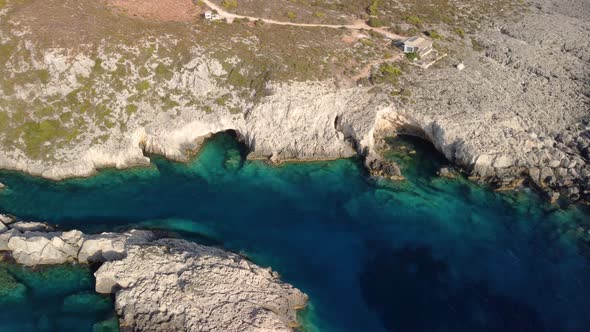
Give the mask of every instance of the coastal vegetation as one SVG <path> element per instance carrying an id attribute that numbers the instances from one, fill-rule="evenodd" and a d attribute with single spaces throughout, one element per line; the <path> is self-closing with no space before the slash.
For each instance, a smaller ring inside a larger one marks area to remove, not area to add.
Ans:
<path id="1" fill-rule="evenodd" d="M 224 8 L 229 10 L 236 9 L 238 6 L 238 1 L 236 0 L 222 0 L 221 4 Z"/>

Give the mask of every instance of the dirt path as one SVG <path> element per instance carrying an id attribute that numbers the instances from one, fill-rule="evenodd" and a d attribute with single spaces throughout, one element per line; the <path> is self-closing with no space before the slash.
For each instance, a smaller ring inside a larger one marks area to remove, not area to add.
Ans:
<path id="1" fill-rule="evenodd" d="M 360 20 L 350 25 L 336 25 L 322 24 L 300 23 L 288 22 L 249 16 L 239 15 L 227 12 L 220 7 L 209 0 L 202 0 L 205 4 L 213 10 L 217 11 L 220 16 L 226 19 L 230 22 L 236 19 L 247 19 L 251 21 L 255 21 L 260 20 L 266 23 L 271 24 L 287 26 L 306 27 L 318 27 L 336 29 L 344 28 L 354 30 L 369 30 L 380 34 L 387 38 L 394 40 L 404 39 L 406 37 L 389 32 L 382 28 L 376 28 L 368 26 L 364 21 Z"/>

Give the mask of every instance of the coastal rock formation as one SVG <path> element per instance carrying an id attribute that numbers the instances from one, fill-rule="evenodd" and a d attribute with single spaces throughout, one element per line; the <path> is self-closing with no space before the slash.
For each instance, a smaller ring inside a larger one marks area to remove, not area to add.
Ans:
<path id="1" fill-rule="evenodd" d="M 6 225 L 11 223 L 15 221 L 14 220 L 11 216 L 3 214 L 0 214 L 0 222 L 1 222 Z"/>
<path id="2" fill-rule="evenodd" d="M 451 161 L 467 169 L 474 177 L 503 186 L 509 185 L 519 178 L 526 178 L 537 187 L 548 192 L 561 191 L 574 199 L 590 193 L 590 170 L 587 155 L 590 101 L 590 40 L 587 33 L 590 28 L 588 6 L 579 8 L 588 14 L 584 17 L 574 17 L 548 8 L 552 1 L 537 1 L 545 4 L 532 9 L 519 20 L 501 20 L 482 30 L 474 41 L 483 50 L 477 51 L 466 49 L 460 52 L 467 69 L 459 72 L 449 65 L 423 72 L 411 79 L 414 104 L 398 105 L 397 112 L 412 119 L 428 139 Z"/>
<path id="3" fill-rule="evenodd" d="M 58 232 L 53 231 L 53 227 L 37 222 L 25 222 L 20 221 L 4 226 L 11 230 L 0 235 L 0 250 L 6 250 L 11 252 L 13 257 L 17 263 L 29 266 L 62 264 L 67 262 L 76 261 L 83 263 L 99 263 L 124 258 L 127 244 L 146 242 L 152 237 L 151 232 L 139 231 L 132 231 L 120 234 L 116 233 L 106 233 L 94 235 L 86 235 L 79 231 Z"/>
<path id="4" fill-rule="evenodd" d="M 400 79 L 411 96 L 392 102 L 393 97 L 378 87 L 352 86 L 336 80 L 275 82 L 264 75 L 247 81 L 231 69 L 241 60 L 232 58 L 226 62 L 210 57 L 205 49 L 196 47 L 186 51 L 185 60 L 170 73 L 159 66 L 174 61 L 151 55 L 138 64 L 133 61 L 143 48 L 132 45 L 118 47 L 99 45 L 95 57 L 80 51 L 73 55 L 66 49 L 34 49 L 43 61 L 34 64 L 49 74 L 42 85 L 20 84 L 11 97 L 15 103 L 30 100 L 74 100 L 63 108 L 67 114 L 82 114 L 76 110 L 83 107 L 81 94 L 92 97 L 101 119 L 80 117 L 79 121 L 90 121 L 75 141 L 46 122 L 50 132 L 62 139 L 57 143 L 46 142 L 38 152 L 0 145 L 0 168 L 18 170 L 52 179 L 91 175 L 98 169 L 108 167 L 124 168 L 150 164 L 146 154 L 154 153 L 179 161 L 186 161 L 211 134 L 232 129 L 250 150 L 249 158 L 266 158 L 272 161 L 330 159 L 358 155 L 367 156 L 368 165 L 381 158 L 375 147 L 383 137 L 402 134 L 419 136 L 430 142 L 446 157 L 477 180 L 494 183 L 499 187 L 511 187 L 524 180 L 555 198 L 555 192 L 572 199 L 588 199 L 590 195 L 590 87 L 589 8 L 584 0 L 570 0 L 567 7 L 554 0 L 534 0 L 534 5 L 522 10 L 522 17 L 505 17 L 483 22 L 474 35 L 445 43 L 454 50 L 447 58 L 426 70 L 407 70 Z M 20 41 L 35 37 L 31 30 L 5 32 L 6 39 L 12 33 Z M 154 49 L 167 49 L 164 41 L 147 38 L 136 44 L 150 45 Z M 29 63 L 12 61 L 13 69 L 32 67 Z M 109 83 L 121 71 L 126 73 L 116 85 Z M 144 94 L 154 85 L 155 101 Z M 48 151 L 54 151 L 44 158 L 30 156 Z M 457 70 L 457 64 L 463 64 L 464 70 Z M 137 104 L 127 105 L 129 100 L 136 100 Z M 23 42 L 20 48 L 33 47 Z M 110 96 L 107 101 L 96 96 Z"/>
<path id="5" fill-rule="evenodd" d="M 280 282 L 277 274 L 268 269 L 256 266 L 240 256 L 217 249 L 175 239 L 162 239 L 152 242 L 148 246 L 134 245 L 127 248 L 127 257 L 121 260 L 104 263 L 96 273 L 97 291 L 103 293 L 116 293 L 116 310 L 121 319 L 121 324 L 130 330 L 153 331 L 257 331 L 290 331 L 297 325 L 296 310 L 305 306 L 307 298 L 303 293 L 289 285 Z"/>
<path id="6" fill-rule="evenodd" d="M 19 221 L 8 226 L 10 230 L 0 234 L 0 251 L 9 252 L 17 263 L 29 266 L 59 264 L 68 262 L 91 263 L 103 263 L 95 274 L 97 293 L 115 293 L 117 310 L 123 330 L 160 331 L 291 331 L 297 326 L 296 311 L 304 307 L 308 297 L 296 288 L 280 281 L 278 274 L 270 269 L 257 266 L 241 256 L 182 240 L 166 238 L 158 238 L 150 231 L 133 230 L 123 233 L 108 233 L 88 235 L 76 230 L 64 232 L 51 231 L 51 227 L 47 226 L 42 230 L 29 231 L 21 227 L 24 223 Z"/>

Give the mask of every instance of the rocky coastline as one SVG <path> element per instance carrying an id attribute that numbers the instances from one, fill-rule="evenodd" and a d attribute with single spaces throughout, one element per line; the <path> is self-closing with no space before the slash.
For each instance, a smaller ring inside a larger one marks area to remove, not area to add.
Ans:
<path id="1" fill-rule="evenodd" d="M 383 160 L 379 151 L 384 138 L 399 135 L 414 135 L 429 141 L 451 162 L 474 180 L 494 185 L 498 190 L 526 185 L 536 188 L 553 202 L 560 198 L 586 202 L 590 200 L 590 43 L 587 32 L 590 28 L 588 7 L 583 1 L 572 0 L 569 6 L 556 6 L 555 0 L 535 0 L 520 17 L 504 18 L 482 24 L 471 41 L 451 44 L 455 52 L 427 70 L 409 71 L 400 79 L 412 96 L 393 100 L 388 93 L 371 86 L 346 85 L 336 80 L 314 81 L 266 82 L 263 95 L 255 102 L 239 99 L 231 87 L 219 80 L 229 74 L 218 61 L 207 57 L 202 50 L 193 50 L 194 59 L 174 73 L 163 86 L 174 88 L 184 95 L 206 100 L 210 95 L 233 94 L 239 113 L 229 112 L 229 106 L 215 105 L 206 113 L 182 105 L 163 112 L 158 105 L 147 105 L 127 119 L 124 130 L 92 128 L 73 144 L 55 148 L 49 159 L 35 159 L 12 147 L 0 146 L 0 168 L 14 170 L 54 180 L 90 176 L 102 168 L 125 168 L 150 165 L 148 154 L 157 154 L 173 160 L 186 162 L 208 136 L 232 130 L 249 150 L 248 159 L 269 159 L 273 162 L 345 158 L 357 155 L 365 158 L 368 169 L 375 175 L 398 179 L 402 176 L 395 165 Z M 98 63 L 82 55 L 72 58 L 65 52 L 53 50 L 43 58 L 53 74 L 66 77 L 82 76 Z M 116 94 L 126 99 L 135 92 L 133 88 L 121 92 L 113 91 L 105 84 L 94 84 L 107 90 L 94 92 L 101 95 Z M 106 54 L 100 69 L 107 72 L 106 60 L 113 54 Z M 101 144 L 94 144 L 98 136 L 107 138 Z M 37 90 L 22 90 L 21 94 L 35 94 Z M 464 64 L 461 71 L 455 67 L 458 63 Z M 63 87 L 64 96 L 72 89 Z"/>
<path id="2" fill-rule="evenodd" d="M 307 296 L 291 285 L 281 282 L 277 273 L 268 268 L 259 267 L 241 256 L 218 249 L 160 235 L 150 231 L 132 230 L 122 233 L 107 233 L 88 235 L 76 230 L 60 231 L 49 225 L 38 222 L 16 221 L 11 216 L 0 215 L 0 251 L 5 253 L 4 259 L 13 259 L 15 263 L 30 266 L 65 264 L 91 264 L 100 268 L 95 272 L 97 293 L 115 295 L 115 308 L 122 331 L 195 331 L 199 330 L 222 331 L 291 331 L 298 326 L 296 312 L 306 306 Z"/>

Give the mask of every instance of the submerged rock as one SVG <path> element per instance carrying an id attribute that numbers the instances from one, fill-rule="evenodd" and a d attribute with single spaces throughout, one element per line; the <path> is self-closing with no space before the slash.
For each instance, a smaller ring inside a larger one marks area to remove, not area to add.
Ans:
<path id="1" fill-rule="evenodd" d="M 15 279 L 10 274 L 5 268 L 0 268 L 0 302 L 4 303 L 11 302 L 19 302 L 23 301 L 26 297 L 26 287 Z"/>
<path id="2" fill-rule="evenodd" d="M 92 332 L 118 332 L 119 330 L 119 325 L 118 321 L 116 317 L 94 324 L 93 327 Z"/>
<path id="3" fill-rule="evenodd" d="M 459 175 L 455 170 L 449 167 L 443 167 L 438 171 L 438 175 L 441 177 L 452 179 L 454 179 L 458 177 Z"/>
<path id="4" fill-rule="evenodd" d="M 254 329 L 262 331 L 290 331 L 297 325 L 296 310 L 306 305 L 307 296 L 290 285 L 281 282 L 277 274 L 267 268 L 258 267 L 242 257 L 222 250 L 175 239 L 162 239 L 147 245 L 133 245 L 128 248 L 126 259 L 103 264 L 95 274 L 97 282 L 96 291 L 103 293 L 116 293 L 116 309 L 123 325 L 133 330 L 150 331 L 174 330 L 193 331 L 246 331 Z"/>
<path id="5" fill-rule="evenodd" d="M 404 180 L 401 170 L 397 164 L 393 161 L 380 158 L 376 158 L 369 160 L 367 160 L 366 164 L 368 168 L 371 175 L 375 177 L 380 177 L 385 178 L 396 181 Z"/>
<path id="6" fill-rule="evenodd" d="M 63 303 L 62 310 L 67 313 L 84 313 L 107 312 L 112 308 L 112 304 L 110 298 L 93 293 L 78 293 L 69 296 L 65 298 Z"/>

